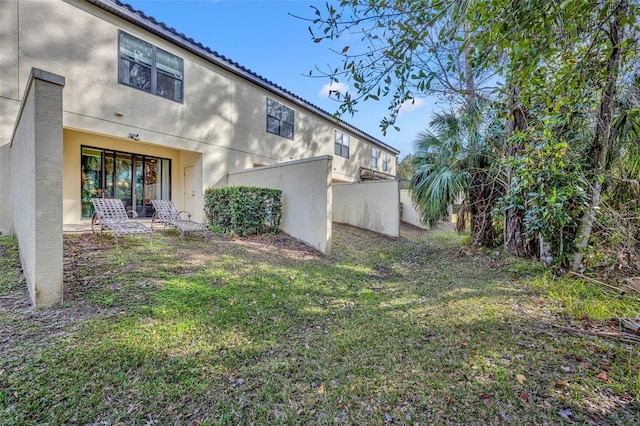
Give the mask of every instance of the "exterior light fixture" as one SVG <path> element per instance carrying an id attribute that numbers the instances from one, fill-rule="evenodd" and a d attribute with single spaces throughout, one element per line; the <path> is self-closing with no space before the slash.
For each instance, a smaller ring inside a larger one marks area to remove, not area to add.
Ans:
<path id="1" fill-rule="evenodd" d="M 135 133 L 128 133 L 128 137 L 134 140 L 138 141 L 139 139 L 139 134 Z"/>

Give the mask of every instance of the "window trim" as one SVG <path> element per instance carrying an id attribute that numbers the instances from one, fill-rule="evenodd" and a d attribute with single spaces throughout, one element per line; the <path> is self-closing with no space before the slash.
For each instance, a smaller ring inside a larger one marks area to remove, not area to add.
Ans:
<path id="1" fill-rule="evenodd" d="M 371 165 L 373 169 L 377 169 L 378 167 L 378 162 L 380 151 L 376 148 L 374 147 L 372 148 Z"/>
<path id="2" fill-rule="evenodd" d="M 295 110 L 287 106 L 282 103 L 268 97 L 266 99 L 266 131 L 269 133 L 289 139 L 293 140 L 295 136 Z M 292 120 L 291 122 L 285 121 L 282 117 L 282 112 L 279 117 L 269 114 L 269 103 L 271 102 L 277 105 L 279 109 L 285 109 L 290 111 Z M 271 126 L 269 124 L 270 119 L 273 120 L 277 120 L 278 126 L 278 131 L 276 132 L 271 130 Z M 283 134 L 283 123 L 291 126 L 291 136 Z"/>
<path id="3" fill-rule="evenodd" d="M 388 170 L 388 154 L 385 152 L 383 152 L 382 155 L 382 170 L 385 172 L 389 171 Z"/>
<path id="4" fill-rule="evenodd" d="M 117 69 L 118 79 L 118 83 L 164 99 L 179 103 L 184 103 L 184 90 L 185 86 L 184 63 L 184 59 L 143 39 L 122 30 L 118 30 L 118 65 Z M 151 46 L 151 63 L 149 65 L 125 58 L 121 51 L 121 44 L 123 35 L 137 39 Z M 150 87 L 149 91 L 143 89 L 127 83 L 122 78 L 121 72 L 123 61 L 126 61 L 139 64 L 150 69 Z M 181 82 L 180 98 L 179 100 L 172 98 L 163 96 L 159 94 L 157 85 L 158 79 L 158 74 L 168 75 L 169 77 Z M 170 75 L 166 72 L 161 70 L 157 67 L 157 51 L 159 50 L 180 60 L 182 77 L 180 78 Z"/>
<path id="5" fill-rule="evenodd" d="M 339 130 L 334 129 L 334 154 L 344 158 L 349 159 L 350 157 L 350 135 L 347 134 Z M 341 142 L 336 141 L 339 133 L 341 136 Z M 338 145 L 340 148 L 340 153 L 336 152 L 338 151 Z M 345 153 L 345 147 L 346 149 L 346 156 Z M 346 139 L 346 144 L 344 143 Z"/>

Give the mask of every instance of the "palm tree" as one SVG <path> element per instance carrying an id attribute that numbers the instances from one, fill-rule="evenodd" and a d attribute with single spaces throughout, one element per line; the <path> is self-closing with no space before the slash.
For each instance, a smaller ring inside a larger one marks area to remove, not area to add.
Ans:
<path id="1" fill-rule="evenodd" d="M 612 124 L 613 144 L 608 162 L 608 174 L 605 181 L 603 196 L 603 203 L 609 208 L 607 211 L 616 215 L 617 231 L 625 235 L 625 241 L 629 244 L 635 244 L 640 236 L 640 206 L 638 202 L 640 198 L 640 74 L 631 76 L 622 87 L 616 103 L 616 115 Z"/>
<path id="2" fill-rule="evenodd" d="M 622 85 L 621 90 L 616 103 L 616 115 L 613 121 L 612 126 L 613 140 L 615 145 L 610 158 L 611 168 L 618 172 L 616 174 L 622 184 L 629 183 L 629 180 L 637 180 L 640 174 L 640 73 L 627 78 L 626 84 Z M 635 183 L 631 186 L 638 186 Z"/>
<path id="3" fill-rule="evenodd" d="M 498 174 L 495 144 L 503 130 L 496 120 L 486 120 L 484 113 L 489 111 L 483 102 L 474 99 L 459 109 L 434 114 L 430 124 L 431 129 L 420 133 L 415 143 L 417 168 L 410 182 L 413 201 L 420 212 L 422 221 L 432 226 L 447 215 L 450 206 L 459 203 L 457 227 L 459 231 L 465 230 L 468 220 L 474 245 L 495 246 L 498 241 L 493 219 L 494 208 L 502 190 L 497 178 Z"/>

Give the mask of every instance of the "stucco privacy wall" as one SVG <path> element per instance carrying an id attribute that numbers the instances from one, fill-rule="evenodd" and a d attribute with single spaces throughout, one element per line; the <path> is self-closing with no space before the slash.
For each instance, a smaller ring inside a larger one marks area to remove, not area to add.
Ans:
<path id="1" fill-rule="evenodd" d="M 410 192 L 408 189 L 400 190 L 400 201 L 402 208 L 402 213 L 401 220 L 406 223 L 425 229 L 429 228 L 420 220 L 420 216 L 412 201 Z"/>
<path id="2" fill-rule="evenodd" d="M 399 181 L 372 181 L 368 182 L 337 184 L 333 184 L 333 220 L 340 223 L 344 223 L 374 231 L 379 233 L 398 238 L 400 234 L 400 214 Z"/>
<path id="3" fill-rule="evenodd" d="M 8 142 L 7 144 L 0 146 L 0 200 L 3 200 L 0 203 L 0 234 L 10 234 L 12 221 L 11 214 L 11 189 L 10 185 L 11 169 L 11 157 L 10 145 Z"/>
<path id="4" fill-rule="evenodd" d="M 16 124 L 11 143 L 11 182 L 13 231 L 18 241 L 23 270 L 28 286 L 33 306 L 50 306 L 62 300 L 63 274 L 62 199 L 62 92 L 65 81 L 64 77 L 36 69 L 32 69 Z"/>
<path id="5" fill-rule="evenodd" d="M 283 231 L 315 248 L 322 253 L 327 255 L 331 254 L 332 232 L 332 191 L 331 178 L 332 156 L 322 156 L 314 158 L 289 162 L 229 173 L 228 182 L 230 186 L 252 186 L 273 188 L 282 190 L 283 196 L 283 216 L 281 226 Z"/>

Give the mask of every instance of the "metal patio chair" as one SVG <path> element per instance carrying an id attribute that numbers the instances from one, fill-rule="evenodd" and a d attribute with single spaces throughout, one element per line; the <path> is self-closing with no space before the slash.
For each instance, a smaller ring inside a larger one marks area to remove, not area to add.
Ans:
<path id="1" fill-rule="evenodd" d="M 155 210 L 155 212 L 152 217 L 151 228 L 153 229 L 155 225 L 162 225 L 164 230 L 168 226 L 177 230 L 183 239 L 185 234 L 192 233 L 199 233 L 203 235 L 206 242 L 211 232 L 204 224 L 191 220 L 191 213 L 186 211 L 178 211 L 172 201 L 166 200 L 150 200 Z M 182 214 L 186 215 L 188 219 L 182 219 Z"/>
<path id="2" fill-rule="evenodd" d="M 134 211 L 126 211 L 123 203 L 121 199 L 95 198 L 92 201 L 94 208 L 94 213 L 92 217 L 92 230 L 94 233 L 106 231 L 112 231 L 115 236 L 116 247 L 118 244 L 118 236 L 133 235 L 149 234 L 149 243 L 152 243 L 152 229 L 134 219 L 139 215 Z M 131 219 L 128 213 L 132 214 Z"/>

